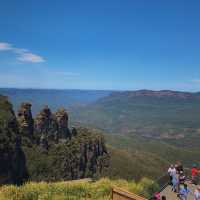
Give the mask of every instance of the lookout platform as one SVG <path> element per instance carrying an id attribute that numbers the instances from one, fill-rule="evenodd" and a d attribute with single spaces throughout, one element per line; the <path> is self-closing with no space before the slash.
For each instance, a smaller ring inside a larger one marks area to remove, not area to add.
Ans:
<path id="1" fill-rule="evenodd" d="M 168 186 L 164 188 L 161 192 L 161 196 L 166 196 L 166 199 L 169 200 L 167 199 L 172 200 L 179 200 L 181 199 L 177 197 L 177 193 L 176 193 L 171 190 L 171 186 L 169 184 Z M 191 185 L 189 181 L 187 182 L 186 182 L 188 186 L 189 190 L 190 188 L 191 193 L 188 195 L 188 199 L 186 200 L 193 200 L 194 198 L 194 192 L 197 186 L 196 186 L 192 184 Z"/>
<path id="2" fill-rule="evenodd" d="M 115 200 L 148 200 L 144 198 L 134 194 L 128 192 L 119 188 L 114 188 L 112 194 L 112 199 Z M 181 199 L 177 197 L 177 193 L 173 192 L 170 185 L 168 185 L 160 192 L 161 196 L 166 196 L 166 199 L 169 200 L 179 200 Z M 196 186 L 192 184 L 191 185 L 189 181 L 187 183 L 189 190 L 190 188 L 191 193 L 189 195 L 187 200 L 193 200 L 194 198 L 194 192 L 197 186 Z"/>

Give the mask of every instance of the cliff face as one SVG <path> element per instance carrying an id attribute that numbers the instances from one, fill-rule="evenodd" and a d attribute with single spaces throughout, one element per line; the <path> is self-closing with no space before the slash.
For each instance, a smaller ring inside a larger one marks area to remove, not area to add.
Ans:
<path id="1" fill-rule="evenodd" d="M 45 181 L 80 179 L 78 178 L 90 177 L 101 174 L 102 169 L 108 166 L 109 156 L 102 135 L 98 134 L 91 130 L 79 127 L 72 127 L 72 130 L 68 126 L 68 114 L 65 109 L 60 109 L 54 113 L 46 106 L 39 113 L 34 120 L 32 116 L 30 103 L 22 103 L 18 111 L 17 118 L 16 117 L 9 102 L 5 100 L 8 105 L 7 111 L 0 110 L 0 116 L 2 115 L 0 122 L 0 163 L 5 163 L 0 166 L 0 183 L 15 183 L 19 184 L 28 178 L 35 181 L 47 180 Z M 5 112 L 9 113 L 9 117 L 5 117 Z"/>
<path id="2" fill-rule="evenodd" d="M 21 141 L 21 137 L 18 126 L 16 118 L 13 111 L 12 106 L 8 101 L 6 97 L 0 96 L 0 164 L 1 162 L 0 169 L 0 184 L 10 183 L 19 184 L 20 184 L 28 178 L 28 175 L 26 167 L 26 161 L 24 151 L 22 150 Z"/>
<path id="3" fill-rule="evenodd" d="M 53 141 L 58 140 L 58 125 L 54 116 L 51 112 L 51 110 L 47 107 L 49 106 L 45 106 L 45 108 L 41 110 L 39 114 L 36 116 L 35 123 L 35 132 L 40 138 L 40 145 L 47 150 L 48 150 L 49 146 L 49 142 L 47 141 Z"/>

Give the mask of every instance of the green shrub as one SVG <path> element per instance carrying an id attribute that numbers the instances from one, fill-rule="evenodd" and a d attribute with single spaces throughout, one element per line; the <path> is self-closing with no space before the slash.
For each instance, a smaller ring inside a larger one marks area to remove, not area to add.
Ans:
<path id="1" fill-rule="evenodd" d="M 156 186 L 154 182 L 146 178 L 143 179 L 137 183 L 133 181 L 128 181 L 120 179 L 116 180 L 111 180 L 107 178 L 103 178 L 95 182 L 90 181 L 86 180 L 73 181 L 49 183 L 45 182 L 40 182 L 36 183 L 32 182 L 27 183 L 19 187 L 11 185 L 4 186 L 0 187 L 0 199 L 3 200 L 83 200 L 87 199 L 96 200 L 109 200 L 111 197 L 111 192 L 113 187 L 119 187 L 128 191 L 139 194 L 143 194 L 144 196 L 149 197 L 154 190 L 155 192 Z"/>

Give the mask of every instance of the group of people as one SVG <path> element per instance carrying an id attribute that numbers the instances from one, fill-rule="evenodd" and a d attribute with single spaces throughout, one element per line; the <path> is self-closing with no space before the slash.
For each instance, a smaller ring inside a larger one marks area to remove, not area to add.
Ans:
<path id="1" fill-rule="evenodd" d="M 178 197 L 182 200 L 187 200 L 189 193 L 191 193 L 191 192 L 186 183 L 186 176 L 182 165 L 179 161 L 176 165 L 171 165 L 168 170 L 168 172 L 170 179 L 170 184 L 172 187 L 172 191 L 177 193 L 177 197 Z M 195 164 L 194 164 L 191 170 L 191 184 L 197 185 L 198 179 L 198 173 L 200 172 Z M 195 191 L 194 194 L 194 200 L 200 200 L 200 187 L 198 186 Z"/>
<path id="2" fill-rule="evenodd" d="M 178 161 L 176 165 L 171 165 L 168 170 L 168 174 L 170 179 L 171 190 L 176 193 L 178 198 L 181 200 L 187 200 L 189 194 L 192 194 L 194 198 L 194 200 L 200 200 L 200 186 L 197 186 L 198 182 L 198 175 L 200 172 L 195 164 L 193 166 L 190 172 L 191 173 L 191 177 L 189 177 L 189 174 L 186 178 L 185 172 L 183 166 L 180 162 L 179 163 Z M 167 199 L 166 196 L 161 196 L 159 192 L 158 192 L 154 194 L 154 198 L 152 199 L 159 200 L 170 200 L 172 199 Z M 195 184 L 196 188 L 194 192 L 194 193 L 189 189 L 187 183 Z M 191 179 L 189 182 L 189 178 L 191 178 Z"/>

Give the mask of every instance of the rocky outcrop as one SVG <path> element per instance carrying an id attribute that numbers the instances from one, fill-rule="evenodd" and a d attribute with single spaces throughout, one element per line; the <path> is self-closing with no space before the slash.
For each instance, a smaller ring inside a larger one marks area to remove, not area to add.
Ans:
<path id="1" fill-rule="evenodd" d="M 58 128 L 58 137 L 60 138 L 64 138 L 64 139 L 72 137 L 71 136 L 71 135 L 70 131 L 68 127 L 68 115 L 65 109 L 59 109 L 55 114 L 56 119 Z"/>
<path id="2" fill-rule="evenodd" d="M 44 109 L 42 109 L 40 113 L 36 116 L 35 121 L 35 133 L 40 136 L 40 143 L 42 147 L 47 148 L 48 148 L 49 144 L 49 142 L 53 142 L 52 141 L 59 143 L 59 139 L 64 139 L 71 138 L 71 134 L 69 129 L 68 126 L 68 115 L 65 109 L 59 109 L 54 115 L 48 107 L 47 105 Z"/>
<path id="3" fill-rule="evenodd" d="M 32 138 L 34 130 L 34 121 L 32 117 L 31 106 L 33 106 L 29 103 L 22 103 L 20 108 L 19 108 L 17 116 L 18 116 L 18 120 L 20 133 L 29 137 Z"/>
<path id="4" fill-rule="evenodd" d="M 41 139 L 42 143 L 47 143 L 47 141 L 53 140 L 57 140 L 58 136 L 58 125 L 56 119 L 49 108 L 47 107 L 49 106 L 45 106 L 45 108 L 41 110 L 41 112 L 36 116 L 35 121 L 35 133 L 41 136 Z"/>

